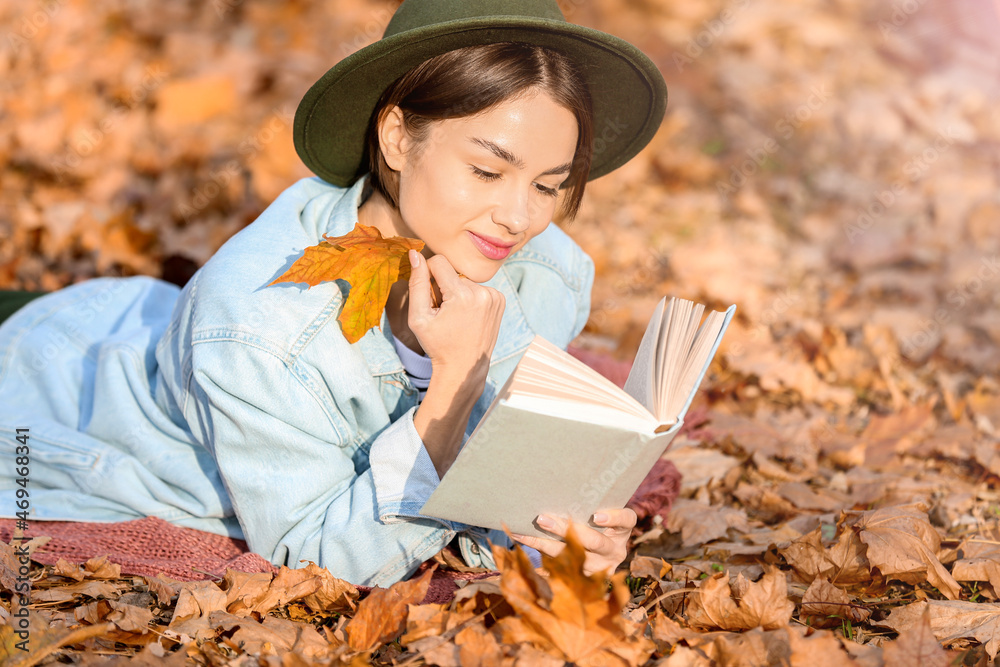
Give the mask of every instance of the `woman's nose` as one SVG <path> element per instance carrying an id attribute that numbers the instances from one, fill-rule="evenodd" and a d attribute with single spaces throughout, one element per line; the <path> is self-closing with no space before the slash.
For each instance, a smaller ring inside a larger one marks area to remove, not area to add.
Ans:
<path id="1" fill-rule="evenodd" d="M 503 199 L 494 208 L 493 221 L 504 227 L 512 234 L 520 234 L 527 230 L 530 224 L 531 215 L 530 204 L 530 197 L 520 188 L 506 192 Z"/>

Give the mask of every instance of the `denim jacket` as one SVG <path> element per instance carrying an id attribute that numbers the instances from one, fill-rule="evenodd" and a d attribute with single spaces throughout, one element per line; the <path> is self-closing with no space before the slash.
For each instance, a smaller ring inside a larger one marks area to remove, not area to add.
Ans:
<path id="1" fill-rule="evenodd" d="M 153 515 L 180 525 L 246 539 L 250 548 L 275 564 L 296 567 L 309 560 L 354 583 L 385 586 L 402 579 L 457 536 L 461 552 L 468 564 L 494 567 L 488 542 L 510 545 L 502 532 L 420 516 L 418 511 L 439 480 L 412 422 L 418 399 L 395 350 L 387 318 L 352 345 L 344 338 L 337 318 L 349 286 L 341 280 L 308 288 L 295 284 L 270 285 L 306 247 L 353 229 L 365 179 L 343 189 L 314 178 L 300 180 L 281 194 L 256 221 L 230 239 L 182 289 L 149 277 L 94 279 L 35 300 L 0 326 L 0 449 L 7 461 L 0 469 L 0 516 L 15 516 L 15 429 L 27 428 L 30 438 L 30 518 L 43 520 L 123 521 Z M 506 306 L 485 386 L 465 429 L 468 437 L 536 333 L 564 348 L 582 329 L 588 316 L 593 267 L 591 260 L 558 226 L 553 224 L 510 257 L 487 284 L 504 293 Z"/>

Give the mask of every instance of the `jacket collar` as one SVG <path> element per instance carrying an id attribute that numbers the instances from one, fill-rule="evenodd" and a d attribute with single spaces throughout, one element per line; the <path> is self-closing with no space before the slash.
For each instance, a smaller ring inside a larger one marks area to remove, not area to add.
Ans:
<path id="1" fill-rule="evenodd" d="M 516 289 L 505 268 L 501 267 L 492 279 L 484 284 L 501 292 L 505 299 L 505 309 L 491 361 L 491 366 L 523 352 L 531 342 L 535 335 L 526 318 Z M 373 376 L 383 375 L 403 372 L 404 368 L 395 350 L 387 314 L 382 314 L 381 328 L 376 327 L 367 332 L 355 345 L 365 357 Z M 368 175 L 356 181 L 334 205 L 326 233 L 330 235 L 341 235 L 351 230 L 358 219 L 358 209 L 361 203 L 361 198 Z"/>

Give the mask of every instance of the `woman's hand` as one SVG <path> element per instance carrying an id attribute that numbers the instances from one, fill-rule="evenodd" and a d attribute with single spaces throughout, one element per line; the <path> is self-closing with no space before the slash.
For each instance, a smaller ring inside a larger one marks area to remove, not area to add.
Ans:
<path id="1" fill-rule="evenodd" d="M 637 521 L 636 513 L 631 509 L 625 508 L 614 510 L 603 510 L 594 514 L 593 523 L 603 527 L 598 530 L 584 523 L 572 522 L 575 534 L 586 551 L 584 566 L 584 573 L 589 576 L 600 571 L 607 571 L 609 577 L 627 556 L 627 541 Z M 559 540 L 514 534 L 512 537 L 517 541 L 550 556 L 555 556 L 565 548 L 565 543 Z M 564 538 L 571 523 L 568 519 L 541 514 L 536 521 L 541 528 Z"/>
<path id="2" fill-rule="evenodd" d="M 444 376 L 465 381 L 472 378 L 485 380 L 490 358 L 497 339 L 505 305 L 504 295 L 492 288 L 481 285 L 459 276 L 444 255 L 435 255 L 428 260 L 412 249 L 409 255 L 411 267 L 407 324 L 433 365 L 432 378 Z M 441 293 L 441 304 L 434 306 L 431 279 L 432 274 Z"/>

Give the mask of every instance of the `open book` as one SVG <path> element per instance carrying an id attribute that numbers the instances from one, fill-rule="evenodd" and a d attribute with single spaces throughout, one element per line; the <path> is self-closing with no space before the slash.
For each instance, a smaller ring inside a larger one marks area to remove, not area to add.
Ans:
<path id="1" fill-rule="evenodd" d="M 596 510 L 622 508 L 673 440 L 736 308 L 732 305 L 724 312 L 710 312 L 702 323 L 703 305 L 682 299 L 665 297 L 657 306 L 641 342 L 624 390 L 563 350 L 536 336 L 434 492 L 422 508 L 420 514 L 499 530 L 504 523 L 513 533 L 554 537 L 533 523 L 540 512 L 566 516 L 587 524 Z"/>

